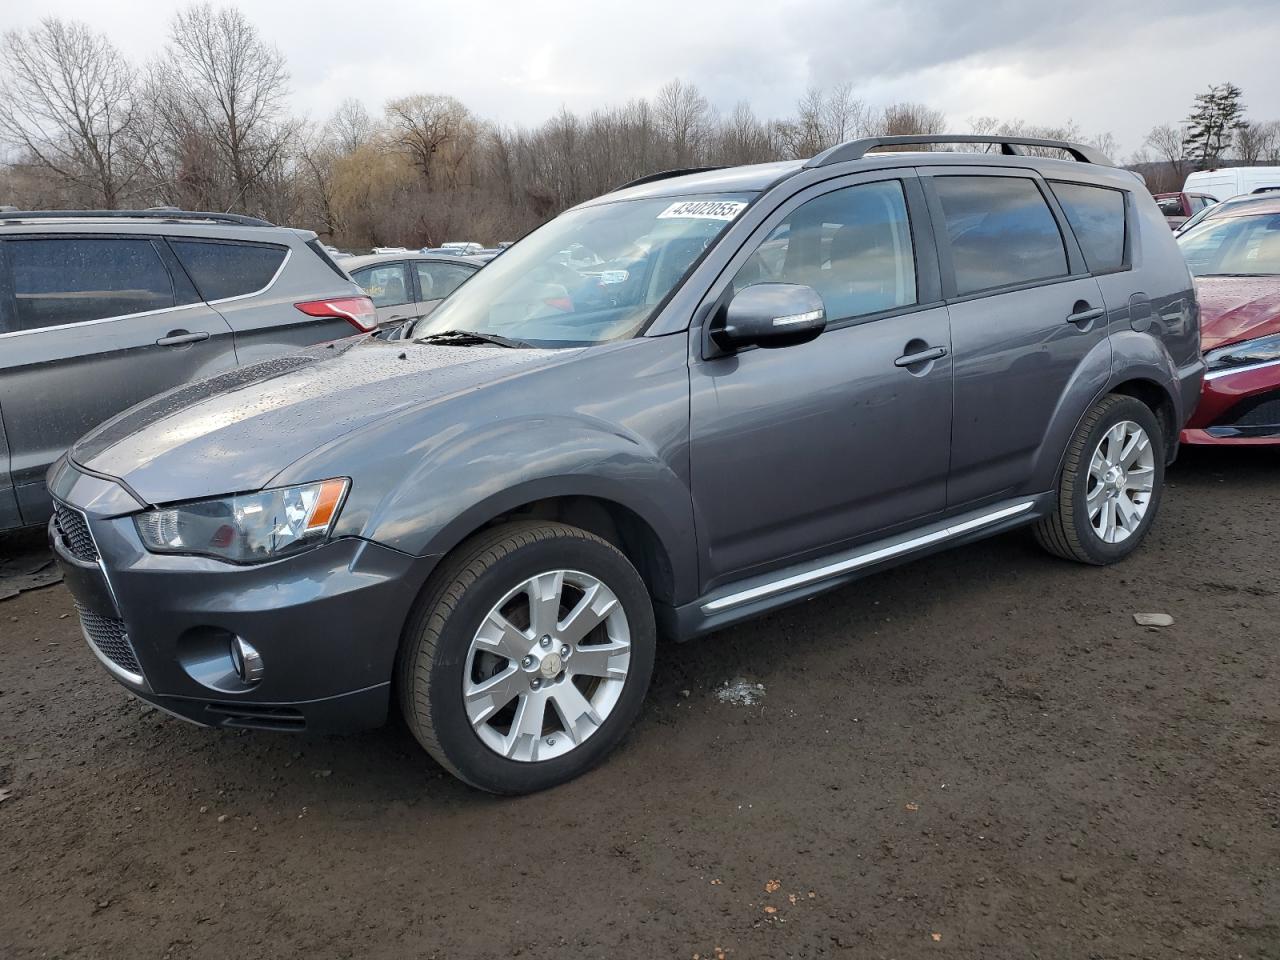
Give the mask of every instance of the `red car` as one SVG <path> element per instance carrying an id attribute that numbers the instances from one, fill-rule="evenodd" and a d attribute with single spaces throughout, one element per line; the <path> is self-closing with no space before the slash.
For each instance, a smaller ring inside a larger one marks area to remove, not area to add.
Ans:
<path id="1" fill-rule="evenodd" d="M 1259 196 L 1256 200 L 1235 201 L 1177 238 L 1196 281 L 1201 311 L 1202 346 L 1207 366 L 1201 401 L 1181 437 L 1184 444 L 1280 445 L 1280 196 Z"/>

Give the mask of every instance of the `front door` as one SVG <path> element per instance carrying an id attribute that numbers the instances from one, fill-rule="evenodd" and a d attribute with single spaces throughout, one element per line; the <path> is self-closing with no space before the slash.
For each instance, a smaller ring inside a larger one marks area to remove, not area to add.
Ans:
<path id="1" fill-rule="evenodd" d="M 236 366 L 231 329 L 216 312 L 198 300 L 188 281 L 170 265 L 163 241 L 137 236 L 34 236 L 5 239 L 0 245 L 4 291 L 0 319 L 0 408 L 9 447 L 12 481 L 24 523 L 43 523 L 50 510 L 44 480 L 49 465 L 80 436 L 125 408 L 182 383 Z"/>
<path id="2" fill-rule="evenodd" d="M 380 328 L 394 327 L 405 321 L 416 319 L 420 315 L 413 284 L 406 262 L 393 262 L 373 265 L 352 272 L 352 278 L 361 286 L 374 302 Z"/>
<path id="3" fill-rule="evenodd" d="M 911 172 L 883 171 L 809 189 L 781 206 L 737 256 L 713 296 L 722 308 L 736 291 L 757 282 L 795 282 L 813 287 L 823 299 L 829 326 L 816 340 L 803 345 L 718 355 L 704 347 L 691 366 L 691 475 L 700 543 L 704 545 L 703 590 L 922 522 L 944 510 L 950 443 L 952 398 L 948 311 L 939 303 L 936 257 L 918 181 Z"/>

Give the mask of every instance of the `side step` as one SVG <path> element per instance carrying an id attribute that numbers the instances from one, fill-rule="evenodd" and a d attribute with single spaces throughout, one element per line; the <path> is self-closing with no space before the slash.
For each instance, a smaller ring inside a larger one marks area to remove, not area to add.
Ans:
<path id="1" fill-rule="evenodd" d="M 696 601 L 675 609 L 674 633 L 685 640 L 833 588 L 878 569 L 962 543 L 983 538 L 1036 520 L 1053 497 L 1049 494 L 995 504 L 910 531 L 844 551 L 721 586 Z"/>

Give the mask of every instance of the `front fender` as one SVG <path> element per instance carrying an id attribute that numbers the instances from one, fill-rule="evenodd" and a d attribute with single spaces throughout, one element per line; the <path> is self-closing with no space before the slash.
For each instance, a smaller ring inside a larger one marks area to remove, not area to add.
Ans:
<path id="1" fill-rule="evenodd" d="M 579 496 L 609 500 L 633 511 L 652 528 L 668 552 L 677 585 L 696 582 L 692 504 L 687 485 L 660 455 L 638 439 L 586 418 L 558 417 L 535 419 L 515 419 L 472 430 L 450 442 L 436 444 L 370 512 L 360 535 L 415 555 L 444 554 L 489 520 L 536 500 L 552 497 Z"/>

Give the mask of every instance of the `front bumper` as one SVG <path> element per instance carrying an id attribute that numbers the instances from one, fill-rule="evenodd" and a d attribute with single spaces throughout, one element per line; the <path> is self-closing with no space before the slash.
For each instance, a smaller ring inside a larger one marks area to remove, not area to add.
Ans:
<path id="1" fill-rule="evenodd" d="M 405 619 L 433 563 L 360 539 L 340 539 L 281 561 L 242 567 L 206 558 L 150 554 L 142 545 L 130 514 L 107 516 L 123 504 L 101 493 L 111 482 L 81 473 L 63 463 L 53 471 L 51 489 L 67 520 L 84 520 L 92 544 L 65 534 L 56 515 L 50 524 L 50 542 L 78 607 L 87 642 L 112 675 L 137 696 L 183 718 L 205 725 L 330 732 L 345 732 L 379 725 L 386 720 L 394 662 Z M 261 653 L 265 672 L 260 682 L 248 686 L 237 677 L 231 657 L 231 641 L 239 636 Z"/>
<path id="2" fill-rule="evenodd" d="M 1199 403 L 1194 414 L 1180 436 L 1183 443 L 1195 445 L 1280 445 L 1280 363 L 1268 363 L 1233 371 L 1214 371 L 1206 376 Z"/>

